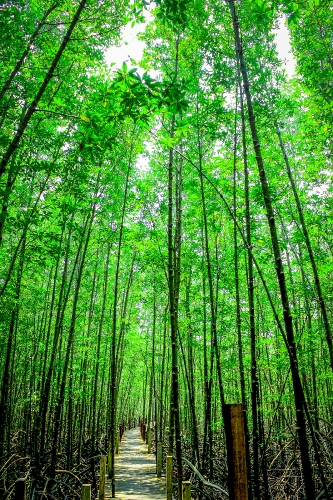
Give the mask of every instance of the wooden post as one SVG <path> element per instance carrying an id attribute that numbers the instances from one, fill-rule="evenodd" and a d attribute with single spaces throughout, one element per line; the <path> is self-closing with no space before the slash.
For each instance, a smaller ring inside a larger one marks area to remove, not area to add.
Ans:
<path id="1" fill-rule="evenodd" d="M 248 500 L 247 466 L 246 461 L 245 435 L 244 424 L 244 409 L 242 404 L 226 404 L 224 412 L 227 450 L 228 468 L 228 477 L 229 499 L 232 500 Z"/>
<path id="2" fill-rule="evenodd" d="M 166 458 L 166 500 L 172 500 L 172 456 L 169 456 L 169 454 Z"/>
<path id="3" fill-rule="evenodd" d="M 191 500 L 191 482 L 189 481 L 183 481 L 182 484 L 182 500 Z"/>
<path id="4" fill-rule="evenodd" d="M 14 499 L 17 500 L 26 500 L 26 485 L 25 480 L 24 478 L 20 478 L 16 480 L 15 485 L 15 492 Z"/>
<path id="5" fill-rule="evenodd" d="M 91 500 L 91 485 L 89 484 L 83 484 L 82 487 L 82 493 L 81 500 Z"/>
<path id="6" fill-rule="evenodd" d="M 162 444 L 163 443 L 159 442 L 157 444 L 157 477 L 160 478 L 161 478 L 162 474 L 162 461 L 163 455 L 162 457 L 163 452 L 162 448 Z"/>
<path id="7" fill-rule="evenodd" d="M 106 456 L 102 456 L 100 462 L 100 475 L 99 494 L 99 499 L 101 500 L 105 500 L 105 493 L 106 473 Z"/>

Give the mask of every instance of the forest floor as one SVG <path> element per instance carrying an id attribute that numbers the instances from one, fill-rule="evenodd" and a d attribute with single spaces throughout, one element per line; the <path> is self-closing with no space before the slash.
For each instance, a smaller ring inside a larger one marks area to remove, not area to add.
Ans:
<path id="1" fill-rule="evenodd" d="M 116 457 L 116 497 L 120 500 L 165 500 L 165 492 L 164 481 L 156 478 L 156 460 L 155 455 L 147 453 L 147 446 L 141 439 L 139 427 L 125 432 L 119 447 L 119 453 Z M 111 484 L 107 480 L 106 489 L 106 498 L 111 498 Z"/>

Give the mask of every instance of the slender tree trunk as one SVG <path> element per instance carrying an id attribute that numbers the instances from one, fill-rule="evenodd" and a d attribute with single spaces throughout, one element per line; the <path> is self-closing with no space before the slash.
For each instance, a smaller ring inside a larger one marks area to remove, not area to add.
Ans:
<path id="1" fill-rule="evenodd" d="M 178 334 L 177 318 L 178 312 L 178 298 L 180 271 L 180 223 L 179 216 L 176 222 L 176 227 L 175 236 L 173 235 L 174 215 L 174 196 L 173 192 L 174 174 L 174 148 L 169 148 L 168 175 L 168 222 L 167 226 L 168 242 L 168 280 L 169 302 L 170 324 L 172 371 L 171 404 L 170 411 L 170 433 L 169 438 L 172 438 L 172 423 L 174 424 L 178 486 L 178 490 L 179 498 L 182 498 L 182 481 L 183 473 L 182 460 L 181 437 L 179 403 L 178 344 L 177 338 Z M 177 36 L 176 43 L 176 49 L 175 68 L 174 73 L 176 79 L 178 74 L 178 57 L 179 39 Z M 176 118 L 173 114 L 171 121 L 170 134 L 170 138 L 174 137 Z M 178 212 L 180 202 L 176 199 L 176 212 Z M 179 188 L 176 182 L 176 190 Z M 171 444 L 169 441 L 169 449 Z"/>
<path id="2" fill-rule="evenodd" d="M 237 118 L 238 94 L 236 91 L 235 123 L 234 124 L 234 140 L 233 163 L 233 202 L 234 222 L 233 226 L 234 252 L 234 264 L 235 286 L 236 310 L 236 319 L 237 333 L 238 351 L 240 378 L 241 392 L 241 397 L 244 410 L 245 445 L 246 447 L 246 457 L 248 473 L 248 490 L 249 500 L 252 500 L 251 462 L 250 459 L 250 446 L 249 448 L 250 439 L 248 426 L 247 405 L 245 385 L 245 377 L 243 357 L 243 345 L 242 338 L 241 315 L 239 282 L 238 244 L 237 235 L 237 227 L 236 223 L 237 219 L 237 141 Z"/>
<path id="3" fill-rule="evenodd" d="M 13 70 L 0 91 L 0 101 L 4 96 L 6 92 L 9 88 L 13 80 L 17 74 L 24 63 L 25 59 L 29 52 L 31 47 L 38 35 L 41 29 L 44 25 L 47 18 L 54 9 L 58 6 L 58 2 L 56 2 L 47 9 L 41 20 L 38 24 L 28 43 L 26 48 L 23 53 L 21 57 L 17 62 Z"/>
<path id="4" fill-rule="evenodd" d="M 75 287 L 71 319 L 67 344 L 60 388 L 54 414 L 54 421 L 53 442 L 51 458 L 50 473 L 50 477 L 54 480 L 57 455 L 61 414 L 63 407 L 66 383 L 71 351 L 73 348 L 75 327 L 77 316 L 77 308 L 80 288 L 87 250 L 95 214 L 96 207 L 96 203 L 94 203 L 89 218 L 89 223 L 87 233 L 84 244 Z"/>
<path id="5" fill-rule="evenodd" d="M 259 441 L 258 418 L 258 381 L 257 366 L 256 343 L 255 317 L 254 300 L 254 284 L 253 261 L 251 249 L 252 248 L 251 227 L 250 201 L 249 192 L 249 175 L 247 155 L 246 132 L 243 93 L 239 71 L 238 76 L 240 91 L 240 102 L 242 133 L 242 144 L 244 168 L 244 172 L 245 204 L 246 212 L 245 216 L 246 220 L 247 261 L 248 271 L 248 295 L 249 311 L 250 331 L 251 353 L 251 398 L 252 420 L 252 433 L 253 437 L 252 441 L 253 451 L 253 488 L 255 500 L 260 500 L 260 485 L 259 462 Z M 265 500 L 268 500 L 268 492 L 265 487 Z"/>
<path id="6" fill-rule="evenodd" d="M 208 463 L 209 471 L 209 478 L 213 481 L 213 448 L 212 425 L 212 391 L 213 379 L 214 357 L 214 347 L 212 341 L 210 342 L 211 346 L 210 353 L 210 365 L 208 370 L 207 343 L 207 327 L 206 298 L 206 282 L 204 256 L 203 258 L 203 332 L 204 354 L 204 376 L 205 398 L 205 409 L 204 432 L 202 455 L 202 471 L 206 472 L 206 463 Z M 203 239 L 203 253 L 205 251 L 204 237 Z"/>
<path id="7" fill-rule="evenodd" d="M 112 244 L 108 243 L 107 254 L 105 264 L 104 274 L 103 293 L 101 316 L 99 322 L 97 343 L 96 356 L 95 360 L 96 360 L 95 368 L 94 383 L 93 395 L 92 402 L 92 456 L 95 456 L 96 444 L 96 407 L 97 399 L 98 383 L 99 375 L 100 357 L 101 343 L 102 333 L 104 325 L 104 321 L 106 305 L 108 285 L 108 276 L 111 245 Z"/>
<path id="8" fill-rule="evenodd" d="M 111 344 L 110 387 L 110 410 L 109 451 L 110 462 L 108 465 L 108 476 L 111 481 L 111 495 L 113 499 L 115 496 L 115 454 L 116 432 L 116 395 L 117 391 L 116 362 L 117 338 L 116 332 L 117 326 L 117 315 L 118 301 L 119 285 L 120 265 L 122 245 L 124 222 L 126 210 L 128 188 L 131 165 L 131 161 L 132 151 L 131 152 L 126 175 L 124 197 L 121 218 L 120 229 L 116 260 L 116 266 L 114 286 L 113 301 L 112 329 Z"/>
<path id="9" fill-rule="evenodd" d="M 325 300 L 322 291 L 321 283 L 310 238 L 307 228 L 301 202 L 297 190 L 289 160 L 279 127 L 277 120 L 274 120 L 276 131 L 286 167 L 289 180 L 291 185 L 297 208 L 297 210 L 303 233 L 311 264 L 316 289 L 324 326 L 329 353 L 330 363 L 331 368 L 333 371 L 333 351 L 332 334 Z"/>
<path id="10" fill-rule="evenodd" d="M 176 454 L 178 474 L 178 484 L 179 498 L 182 498 L 182 460 L 181 439 L 180 426 L 179 403 L 178 358 L 178 346 L 177 337 L 178 333 L 177 324 L 177 315 L 175 289 L 175 282 L 176 278 L 175 273 L 173 230 L 173 178 L 174 150 L 171 148 L 169 152 L 168 181 L 168 274 L 169 296 L 170 327 L 171 333 L 172 367 L 172 386 L 171 399 L 172 403 L 171 416 L 174 422 L 176 447 Z M 172 117 L 171 136 L 172 138 L 175 125 L 175 117 Z"/>
<path id="11" fill-rule="evenodd" d="M 239 28 L 239 23 L 235 8 L 234 0 L 227 0 L 229 5 L 233 24 L 236 51 L 239 62 L 243 80 L 247 104 L 250 125 L 256 158 L 269 226 L 275 262 L 277 277 L 279 285 L 287 340 L 288 344 L 287 347 L 290 361 L 294 393 L 294 397 L 296 410 L 297 430 L 299 441 L 303 474 L 303 478 L 307 500 L 313 500 L 315 497 L 315 488 L 313 478 L 306 431 L 305 410 L 304 412 L 305 397 L 298 369 L 297 353 L 292 322 L 292 318 L 288 296 L 279 242 L 276 227 L 274 213 L 261 151 L 253 109 L 249 83 L 247 71 L 243 54 Z"/>
<path id="12" fill-rule="evenodd" d="M 81 1 L 68 29 L 60 46 L 43 81 L 35 97 L 29 106 L 26 113 L 19 126 L 7 150 L 4 154 L 0 166 L 0 177 L 3 176 L 6 171 L 7 165 L 12 155 L 19 145 L 21 139 L 28 125 L 30 120 L 36 109 L 50 81 L 54 75 L 54 72 L 69 41 L 75 27 L 79 20 L 81 14 L 86 5 L 87 0 L 81 0 Z"/>
<path id="13" fill-rule="evenodd" d="M 168 303 L 164 313 L 163 336 L 162 359 L 161 371 L 160 388 L 160 411 L 159 434 L 159 441 L 163 443 L 163 430 L 164 418 L 165 406 L 163 403 L 164 392 L 165 382 L 165 371 L 166 345 L 167 321 Z"/>
<path id="14" fill-rule="evenodd" d="M 187 328 L 188 350 L 188 380 L 189 394 L 191 414 L 192 421 L 191 430 L 192 435 L 193 455 L 194 460 L 198 467 L 200 467 L 199 445 L 199 441 L 197 427 L 196 407 L 195 400 L 195 391 L 194 372 L 193 368 L 194 366 L 193 343 L 193 334 L 191 322 L 190 303 L 191 270 L 190 268 L 189 277 L 186 284 L 185 311 L 187 322 Z"/>
<path id="15" fill-rule="evenodd" d="M 7 426 L 7 434 L 9 433 L 10 409 L 9 392 L 10 394 L 11 365 L 13 364 L 12 360 L 15 341 L 16 324 L 18 320 L 19 306 L 19 302 L 24 262 L 26 243 L 26 233 L 25 231 L 21 249 L 20 260 L 17 273 L 17 280 L 13 306 L 10 317 L 10 321 L 5 359 L 1 390 L 0 409 L 0 466 L 3 462 L 6 426 Z"/>
<path id="16" fill-rule="evenodd" d="M 211 316 L 212 343 L 215 354 L 218 378 L 220 398 L 221 407 L 223 412 L 225 403 L 224 396 L 224 391 L 222 379 L 222 372 L 217 332 L 217 326 L 216 309 L 213 282 L 213 277 L 208 236 L 208 226 L 206 206 L 203 178 L 202 161 L 202 151 L 200 135 L 198 130 L 199 165 L 200 187 L 203 212 L 204 232 L 204 241 L 206 260 L 210 302 Z"/>

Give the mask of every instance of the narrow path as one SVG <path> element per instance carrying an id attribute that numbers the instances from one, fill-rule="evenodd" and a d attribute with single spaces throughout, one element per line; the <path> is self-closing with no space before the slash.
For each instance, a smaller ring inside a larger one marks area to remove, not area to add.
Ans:
<path id="1" fill-rule="evenodd" d="M 147 453 L 147 447 L 141 438 L 139 428 L 136 428 L 125 432 L 121 443 L 119 447 L 119 453 L 116 457 L 116 498 L 120 500 L 165 500 L 166 495 L 163 481 L 156 477 L 156 466 L 155 455 Z M 111 486 L 107 480 L 106 489 L 106 498 L 111 497 Z"/>

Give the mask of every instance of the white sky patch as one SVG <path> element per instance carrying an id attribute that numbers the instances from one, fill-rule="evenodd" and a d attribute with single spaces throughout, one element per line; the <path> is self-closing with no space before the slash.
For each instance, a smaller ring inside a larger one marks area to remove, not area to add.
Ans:
<path id="1" fill-rule="evenodd" d="M 282 16 L 279 20 L 279 26 L 275 34 L 275 40 L 279 56 L 284 65 L 288 78 L 292 78 L 295 74 L 296 61 L 292 53 L 290 42 L 290 34 L 286 22 L 286 17 Z"/>
<path id="2" fill-rule="evenodd" d="M 132 59 L 138 64 L 142 58 L 146 43 L 138 39 L 137 35 L 145 31 L 146 26 L 154 17 L 147 11 L 144 12 L 146 23 L 135 24 L 133 28 L 129 22 L 124 29 L 122 35 L 122 39 L 119 47 L 113 46 L 108 49 L 105 53 L 105 60 L 107 64 L 115 63 L 115 68 L 121 68 L 122 64 L 125 62 L 128 66 L 133 67 L 131 60 Z M 148 71 L 149 75 L 153 78 L 157 78 L 159 72 L 153 71 Z M 141 76 L 145 71 L 138 66 L 138 72 Z"/>
<path id="3" fill-rule="evenodd" d="M 136 168 L 141 172 L 146 172 L 148 171 L 150 167 L 149 162 L 149 158 L 147 154 L 139 154 L 136 161 Z"/>
<path id="4" fill-rule="evenodd" d="M 122 39 L 119 47 L 113 46 L 108 49 L 105 53 L 105 60 L 107 64 L 115 63 L 116 68 L 120 68 L 125 61 L 132 68 L 131 59 L 139 63 L 143 55 L 145 43 L 137 38 L 137 34 L 144 32 L 147 23 L 153 19 L 149 12 L 145 12 L 146 22 L 141 24 L 136 23 L 133 28 L 129 22 L 125 27 L 122 34 Z M 278 28 L 275 33 L 275 40 L 280 58 L 284 65 L 288 78 L 295 76 L 295 68 L 296 64 L 295 59 L 292 53 L 290 42 L 290 36 L 286 21 L 286 16 L 284 15 L 279 18 Z M 150 69 L 149 73 L 151 77 L 158 78 L 158 72 Z M 140 67 L 137 72 L 142 75 L 144 72 Z"/>
<path id="5" fill-rule="evenodd" d="M 137 39 L 137 34 L 144 31 L 145 27 L 145 24 L 135 24 L 133 28 L 131 27 L 131 23 L 128 23 L 125 27 L 122 35 L 122 39 L 121 43 L 119 47 L 113 46 L 108 49 L 105 53 L 105 59 L 108 64 L 115 63 L 117 68 L 120 68 L 124 62 L 130 62 L 131 58 L 138 62 L 142 58 L 144 47 L 145 49 L 145 43 Z"/>

